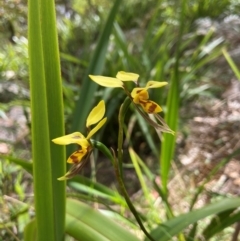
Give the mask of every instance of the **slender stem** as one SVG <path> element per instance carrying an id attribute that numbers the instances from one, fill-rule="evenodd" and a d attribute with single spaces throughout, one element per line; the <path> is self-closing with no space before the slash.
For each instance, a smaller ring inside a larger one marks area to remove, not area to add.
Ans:
<path id="1" fill-rule="evenodd" d="M 100 151 L 107 157 L 109 158 L 113 166 L 114 166 L 114 158 L 111 153 L 109 149 L 102 143 L 98 141 L 91 139 L 90 140 L 90 141 L 93 147 L 97 148 Z"/>
<path id="2" fill-rule="evenodd" d="M 144 233 L 149 239 L 149 240 L 154 241 L 154 240 L 145 228 L 139 216 L 137 211 L 131 201 L 128 194 L 123 180 L 122 169 L 122 164 L 123 154 L 122 150 L 123 142 L 123 129 L 125 116 L 130 104 L 131 104 L 131 99 L 127 96 L 120 108 L 119 115 L 119 123 L 118 142 L 118 162 L 116 161 L 116 157 L 113 158 L 114 162 L 115 171 L 118 182 L 125 199 L 127 203 L 129 208 L 134 216 L 140 227 Z"/>
<path id="3" fill-rule="evenodd" d="M 141 229 L 144 233 L 151 241 L 155 241 L 148 232 L 145 228 L 141 220 L 137 211 L 133 205 L 128 194 L 123 181 L 122 174 L 122 162 L 123 154 L 122 156 L 123 135 L 123 130 L 124 118 L 130 104 L 131 104 L 131 100 L 128 96 L 122 105 L 121 105 L 119 113 L 119 126 L 118 147 L 118 162 L 117 160 L 114 151 L 111 153 L 109 149 L 102 143 L 91 139 L 91 144 L 109 158 L 113 165 L 114 166 L 117 179 L 119 186 L 128 206 L 135 218 L 139 225 Z"/>
<path id="4" fill-rule="evenodd" d="M 129 106 L 131 103 L 131 99 L 128 97 L 126 97 L 123 103 L 120 108 L 118 120 L 119 122 L 118 140 L 118 162 L 121 178 L 122 176 L 122 165 L 123 153 L 122 149 L 123 143 L 123 135 L 124 129 L 123 131 L 124 119 Z"/>
<path id="5" fill-rule="evenodd" d="M 240 223 L 239 221 L 236 225 L 235 230 L 232 237 L 232 241 L 237 241 L 238 239 L 238 238 L 240 231 Z"/>
<path id="6" fill-rule="evenodd" d="M 137 211 L 131 201 L 128 194 L 123 181 L 122 176 L 120 172 L 119 165 L 117 162 L 116 158 L 114 158 L 114 164 L 116 176 L 121 190 L 124 197 L 128 206 L 135 218 L 139 225 L 141 229 L 144 233 L 151 241 L 155 241 L 151 235 L 148 232 L 145 228 L 139 216 Z"/>

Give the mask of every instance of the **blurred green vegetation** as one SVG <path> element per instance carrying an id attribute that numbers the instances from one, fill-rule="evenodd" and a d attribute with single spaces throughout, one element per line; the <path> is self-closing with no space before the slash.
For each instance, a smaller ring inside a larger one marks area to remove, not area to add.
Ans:
<path id="1" fill-rule="evenodd" d="M 222 56 L 222 47 L 228 47 L 228 41 L 219 33 L 221 28 L 220 24 L 225 18 L 240 13 L 240 2 L 236 0 L 187 0 L 181 23 L 180 18 L 182 11 L 181 1 L 175 0 L 135 0 L 123 1 L 119 8 L 114 22 L 105 56 L 95 56 L 96 47 L 103 31 L 111 9 L 113 5 L 112 1 L 106 0 L 57 0 L 56 4 L 57 24 L 61 65 L 66 133 L 73 131 L 83 131 L 80 123 L 85 123 L 84 115 L 102 98 L 106 101 L 108 122 L 98 137 L 105 145 L 116 149 L 117 143 L 117 114 L 120 103 L 126 98 L 121 90 L 99 88 L 95 86 L 96 92 L 81 92 L 81 88 L 90 80 L 86 77 L 88 70 L 94 62 L 93 56 L 99 61 L 103 61 L 103 69 L 94 74 L 99 74 L 115 77 L 116 73 L 121 70 L 140 74 L 140 84 L 144 84 L 150 79 L 169 82 L 169 86 L 160 90 L 151 92 L 153 99 L 163 107 L 163 117 L 170 113 L 168 104 L 169 92 L 174 82 L 174 76 L 177 72 L 179 84 L 177 103 L 180 109 L 185 106 L 191 108 L 191 103 L 199 99 L 199 95 L 210 99 L 219 95 L 229 81 L 231 76 L 218 72 L 219 67 L 217 63 Z M 3 0 L 0 4 L 0 119 L 7 120 L 10 109 L 17 106 L 23 107 L 23 114 L 26 119 L 26 123 L 31 133 L 31 120 L 29 108 L 29 89 L 27 19 L 27 0 Z M 0 214 L 0 240 L 22 240 L 24 227 L 33 215 L 32 205 L 33 201 L 30 175 L 11 162 L 11 158 L 31 160 L 31 139 L 29 133 L 24 136 L 23 141 L 17 141 L 8 137 L 9 133 L 2 132 L 0 149 L 6 146 L 8 151 L 1 153 L 0 174 Z M 161 147 L 158 136 L 152 128 L 146 125 L 132 107 L 132 112 L 127 112 L 125 129 L 132 138 L 125 140 L 125 151 L 130 144 L 130 156 L 126 153 L 124 166 L 127 171 L 137 169 L 137 176 L 133 182 L 128 188 L 133 195 L 140 187 L 144 190 L 145 201 L 141 198 L 135 199 L 139 209 L 145 216 L 146 226 L 152 230 L 159 223 L 171 216 L 171 207 L 168 214 L 156 211 L 152 197 L 151 192 L 155 191 L 152 185 L 147 189 L 144 182 L 151 183 L 155 177 L 159 175 L 161 169 L 159 163 Z M 85 180 L 69 181 L 70 190 L 69 195 L 87 201 L 103 203 L 111 211 L 111 203 L 118 204 L 120 208 L 108 215 L 119 215 L 116 219 L 136 231 L 136 225 L 133 218 L 125 219 L 123 214 L 129 215 L 126 205 L 115 189 L 117 189 L 113 180 L 107 180 L 107 186 L 111 186 L 114 191 L 83 178 Z M 181 240 L 195 240 L 198 234 L 209 238 L 216 233 L 211 234 L 203 221 L 200 225 L 199 234 L 195 226 L 184 231 L 186 238 Z M 184 116 L 180 115 L 174 119 L 174 125 L 178 126 L 179 133 L 186 137 L 191 134 L 186 123 L 192 117 L 190 112 Z M 163 152 L 168 156 L 166 174 L 171 179 L 172 172 L 168 169 L 175 154 L 175 141 L 171 141 L 172 153 L 169 148 L 164 148 Z M 96 179 L 93 169 L 85 171 L 86 176 Z M 232 231 L 226 237 L 215 236 L 219 241 L 230 239 Z M 235 222 L 230 220 L 229 225 L 223 224 L 216 232 L 221 231 Z M 84 97 L 89 101 L 79 103 L 79 93 Z M 146 199 L 149 203 L 150 211 L 145 211 L 146 205 Z M 231 217 L 232 213 L 223 213 L 224 218 Z M 86 186 L 95 186 L 90 190 L 86 190 Z M 139 172 L 137 165 L 140 165 L 143 171 Z M 234 218 L 239 221 L 236 211 Z M 210 225 L 215 221 L 209 219 Z M 65 240 L 73 240 L 67 236 Z M 166 200 L 166 206 L 170 205 Z M 179 210 L 173 210 L 176 214 Z M 11 135 L 15 136 L 12 130 Z M 150 163 L 150 167 L 145 166 Z"/>

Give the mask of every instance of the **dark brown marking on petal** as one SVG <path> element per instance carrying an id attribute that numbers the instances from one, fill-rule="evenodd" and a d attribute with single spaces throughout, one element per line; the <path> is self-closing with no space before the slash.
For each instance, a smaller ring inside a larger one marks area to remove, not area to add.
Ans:
<path id="1" fill-rule="evenodd" d="M 84 156 L 81 162 L 73 164 L 69 171 L 63 176 L 67 179 L 69 179 L 77 175 L 83 168 L 87 163 L 91 154 L 91 150 L 86 156 Z"/>
<path id="2" fill-rule="evenodd" d="M 74 164 L 75 162 L 75 164 L 79 162 L 78 158 L 79 157 L 75 155 L 71 155 L 70 158 L 71 159 Z"/>
<path id="3" fill-rule="evenodd" d="M 145 107 L 146 107 L 146 106 L 148 102 L 147 101 L 139 100 L 139 103 Z"/>
<path id="4" fill-rule="evenodd" d="M 157 107 L 157 105 L 153 103 L 151 103 L 151 104 L 148 108 L 148 113 L 153 113 Z"/>
<path id="5" fill-rule="evenodd" d="M 157 107 L 157 105 L 156 104 L 149 101 L 145 101 L 141 100 L 138 102 L 143 106 L 145 107 L 143 108 L 147 109 L 147 112 L 151 114 L 151 113 L 155 113 L 154 112 Z"/>

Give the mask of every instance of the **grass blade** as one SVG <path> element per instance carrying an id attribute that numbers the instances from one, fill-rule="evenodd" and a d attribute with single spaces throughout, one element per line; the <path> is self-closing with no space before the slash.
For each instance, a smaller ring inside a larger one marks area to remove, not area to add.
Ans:
<path id="1" fill-rule="evenodd" d="M 82 86 L 80 90 L 79 96 L 73 116 L 74 116 L 73 121 L 72 130 L 75 131 L 79 130 L 80 131 L 85 128 L 85 121 L 90 110 L 92 106 L 94 98 L 94 94 L 97 89 L 97 84 L 92 81 L 90 81 L 88 75 L 91 74 L 95 75 L 100 74 L 103 70 L 105 62 L 105 58 L 107 51 L 108 43 L 110 35 L 112 31 L 113 23 L 119 7 L 121 0 L 115 0 L 114 4 L 111 10 L 106 23 L 103 31 L 99 39 L 93 56 L 89 66 L 83 79 Z"/>
<path id="2" fill-rule="evenodd" d="M 157 240 L 166 241 L 170 239 L 174 236 L 181 232 L 191 224 L 192 224 L 202 219 L 211 215 L 220 213 L 229 210 L 239 208 L 240 198 L 226 198 L 216 203 L 211 204 L 200 209 L 192 211 L 188 213 L 181 215 L 166 222 L 157 227 L 156 229 L 151 232 L 151 235 Z M 149 239 L 144 239 L 147 240 Z"/>
<path id="3" fill-rule="evenodd" d="M 222 52 L 229 65 L 238 79 L 239 81 L 240 79 L 240 71 L 233 61 L 232 59 L 225 48 L 224 49 L 223 47 Z"/>
<path id="4" fill-rule="evenodd" d="M 29 55 L 30 77 L 32 125 L 32 133 L 33 167 L 36 221 L 38 240 L 46 240 L 46 236 L 50 240 L 62 240 L 64 236 L 65 210 L 65 182 L 57 182 L 57 177 L 61 176 L 65 171 L 65 157 L 63 147 L 56 147 L 51 144 L 51 138 L 61 135 L 63 135 L 63 110 L 60 71 L 55 14 L 55 8 L 54 1 L 40 0 L 29 0 Z"/>
<path id="5" fill-rule="evenodd" d="M 72 235 L 79 240 L 89 241 L 102 240 L 123 241 L 121 240 L 136 241 L 140 241 L 135 236 L 114 222 L 110 219 L 105 217 L 105 216 L 84 204 L 72 199 L 68 199 L 67 204 L 67 214 L 66 231 Z M 79 230 L 79 226 L 81 229 L 83 230 Z"/>
<path id="6" fill-rule="evenodd" d="M 173 131 L 177 130 L 178 121 L 179 99 L 180 101 L 179 94 L 180 96 L 179 85 L 179 63 L 181 55 L 180 49 L 180 45 L 182 41 L 182 37 L 185 25 L 184 18 L 185 18 L 185 14 L 186 0 L 181 0 L 181 13 L 179 23 L 180 21 L 180 27 L 178 41 L 176 48 L 175 63 L 173 72 L 171 82 L 170 88 L 167 100 L 167 111 L 165 120 L 168 125 Z M 176 134 L 175 136 L 165 133 L 164 132 L 163 138 L 161 154 L 160 159 L 160 165 L 161 170 L 160 173 L 162 181 L 163 188 L 163 192 L 167 195 L 167 185 L 171 162 L 174 152 L 175 146 Z"/>

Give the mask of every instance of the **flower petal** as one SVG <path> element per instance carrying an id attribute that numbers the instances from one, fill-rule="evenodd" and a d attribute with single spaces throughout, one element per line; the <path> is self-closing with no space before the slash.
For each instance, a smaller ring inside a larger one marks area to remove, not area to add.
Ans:
<path id="1" fill-rule="evenodd" d="M 138 103 L 141 105 L 145 112 L 149 113 L 149 114 L 153 113 L 157 113 L 162 111 L 162 109 L 156 102 L 149 100 L 142 100 Z"/>
<path id="2" fill-rule="evenodd" d="M 145 89 L 154 88 L 159 88 L 168 84 L 168 82 L 160 82 L 151 80 L 147 82 Z"/>
<path id="3" fill-rule="evenodd" d="M 75 163 L 75 164 L 80 162 L 82 159 L 87 153 L 87 148 L 81 148 L 81 149 L 76 151 L 70 155 L 67 161 L 69 163 Z"/>
<path id="4" fill-rule="evenodd" d="M 121 71 L 120 70 L 117 74 L 116 78 L 121 80 L 122 81 L 137 81 L 139 77 L 139 75 L 134 73 L 127 72 Z"/>
<path id="5" fill-rule="evenodd" d="M 85 155 L 84 156 L 79 163 L 73 164 L 68 172 L 63 176 L 57 179 L 61 181 L 63 180 L 67 180 L 77 175 L 78 175 L 78 174 L 84 167 L 88 162 L 89 160 L 89 158 L 92 152 L 92 150 L 88 150 L 87 154 Z"/>
<path id="6" fill-rule="evenodd" d="M 106 117 L 100 121 L 88 134 L 87 138 L 85 139 L 90 139 L 100 128 L 104 125 L 107 119 Z"/>
<path id="7" fill-rule="evenodd" d="M 101 100 L 98 104 L 98 105 L 94 107 L 88 116 L 86 124 L 87 128 L 88 127 L 100 121 L 103 117 L 105 113 L 105 104 L 103 100 Z"/>
<path id="8" fill-rule="evenodd" d="M 90 79 L 91 79 L 98 84 L 105 87 L 123 87 L 123 85 L 122 81 L 116 78 L 101 76 L 99 76 L 89 75 Z"/>
<path id="9" fill-rule="evenodd" d="M 140 100 L 147 100 L 149 98 L 149 94 L 148 94 L 147 90 L 146 90 L 143 88 L 134 88 L 131 93 L 132 99 L 133 97 L 133 102 L 137 104 L 139 104 Z"/>
<path id="10" fill-rule="evenodd" d="M 74 133 L 67 135 L 57 138 L 53 139 L 52 141 L 56 144 L 62 145 L 66 145 L 70 144 L 75 143 L 79 144 L 80 141 L 80 144 L 82 140 L 86 138 L 79 132 L 74 132 Z"/>

